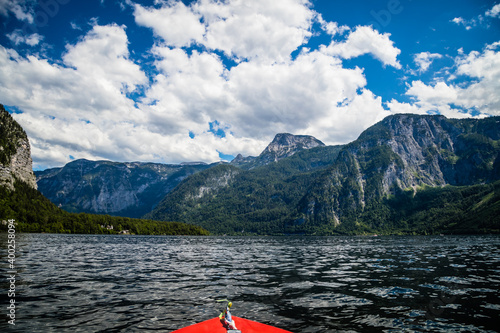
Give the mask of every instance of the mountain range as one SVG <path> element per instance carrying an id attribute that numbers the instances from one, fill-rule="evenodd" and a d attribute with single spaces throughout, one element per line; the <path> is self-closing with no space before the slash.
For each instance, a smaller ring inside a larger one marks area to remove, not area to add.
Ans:
<path id="1" fill-rule="evenodd" d="M 200 225 L 215 233 L 246 233 L 255 234 L 292 233 L 321 234 L 475 232 L 498 232 L 500 225 L 500 156 L 500 117 L 457 120 L 438 116 L 394 115 L 387 118 L 363 132 L 355 142 L 342 146 L 325 146 L 311 136 L 305 141 L 309 144 L 294 144 L 305 137 L 289 141 L 292 136 L 280 134 L 257 158 L 237 158 L 230 165 L 220 165 L 198 173 L 186 179 L 167 195 L 146 218 L 181 221 Z"/>
<path id="2" fill-rule="evenodd" d="M 390 116 L 364 131 L 355 141 L 345 145 L 329 146 L 311 136 L 281 133 L 257 156 L 238 156 L 230 163 L 193 163 L 173 165 L 151 163 L 75 160 L 62 167 L 36 172 L 38 190 L 57 205 L 69 211 L 116 215 L 162 221 L 176 221 L 202 227 L 215 234 L 359 234 L 496 233 L 500 233 L 500 116 L 481 119 L 448 119 L 442 116 L 426 116 L 403 114 Z M 22 128 L 8 122 L 0 128 L 14 134 L 1 142 L 3 188 L 8 188 L 21 177 L 36 191 L 30 166 L 29 144 Z M 13 162 L 24 164 L 24 171 L 11 178 Z"/>
<path id="3" fill-rule="evenodd" d="M 106 214 L 138 218 L 151 211 L 165 195 L 178 185 L 182 180 L 195 173 L 212 166 L 204 163 L 193 163 L 173 165 L 166 164 L 133 162 L 125 163 L 106 161 L 92 161 L 81 159 L 70 162 L 61 168 L 50 169 L 35 172 L 39 190 L 56 205 L 70 212 L 82 212 L 98 214 Z"/>
<path id="4" fill-rule="evenodd" d="M 194 174 L 220 164 L 192 163 L 168 164 L 132 162 L 93 161 L 81 159 L 71 162 L 60 168 L 54 168 L 35 172 L 39 190 L 50 200 L 59 207 L 69 212 L 83 212 L 97 214 L 105 214 L 138 218 L 152 211 L 164 197 L 178 185 L 181 181 Z M 322 142 L 310 136 L 297 136 L 286 133 L 277 135 L 265 150 L 257 157 L 243 157 L 239 154 L 230 164 L 246 170 L 269 164 L 290 156 L 299 151 L 325 145 Z"/>

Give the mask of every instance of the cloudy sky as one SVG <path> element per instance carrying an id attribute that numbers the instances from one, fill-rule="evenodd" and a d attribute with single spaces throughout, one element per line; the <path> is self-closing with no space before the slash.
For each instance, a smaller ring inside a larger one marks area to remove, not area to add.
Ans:
<path id="1" fill-rule="evenodd" d="M 366 128 L 393 113 L 439 114 L 455 118 L 500 115 L 500 0 L 194 0 L 0 0 L 0 102 L 26 130 L 30 139 L 35 170 L 56 167 L 78 158 L 177 163 L 188 161 L 212 162 L 232 159 L 236 154 L 258 155 L 277 133 L 310 134 L 330 145 L 352 142 Z"/>

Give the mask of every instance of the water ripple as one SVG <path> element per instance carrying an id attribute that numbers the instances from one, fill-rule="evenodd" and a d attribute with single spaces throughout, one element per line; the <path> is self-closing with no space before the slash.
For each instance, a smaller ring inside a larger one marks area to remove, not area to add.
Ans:
<path id="1" fill-rule="evenodd" d="M 483 332 L 495 331 L 500 313 L 500 238 L 492 236 L 401 237 L 181 237 L 74 235 L 21 234 L 15 239 L 19 243 L 16 261 L 18 272 L 16 299 L 18 305 L 15 331 L 27 332 L 138 332 L 169 331 L 217 316 L 222 305 L 215 300 L 228 298 L 234 301 L 233 311 L 235 315 L 275 325 L 296 332 L 340 331 L 345 332 L 394 331 L 460 331 Z M 2 275 L 6 272 L 6 236 L 0 234 L 0 253 Z M 0 331 L 7 327 L 6 321 L 0 323 Z M 2 280 L 0 287 L 5 290 L 8 284 Z M 4 293 L 0 302 L 9 301 Z"/>

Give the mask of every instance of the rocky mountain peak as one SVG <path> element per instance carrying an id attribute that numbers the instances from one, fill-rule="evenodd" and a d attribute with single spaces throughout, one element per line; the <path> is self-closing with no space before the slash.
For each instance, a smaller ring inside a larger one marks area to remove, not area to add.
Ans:
<path id="1" fill-rule="evenodd" d="M 324 146 L 324 143 L 317 139 L 312 136 L 306 135 L 295 135 L 287 133 L 278 133 L 275 137 L 271 143 L 265 149 L 262 154 L 272 152 L 291 151 L 295 152 L 302 149 L 308 149 L 320 146 Z"/>
<path id="2" fill-rule="evenodd" d="M 298 151 L 305 149 L 309 149 L 314 148 L 320 146 L 324 146 L 324 143 L 317 139 L 312 136 L 304 135 L 295 135 L 287 133 L 278 133 L 275 137 L 271 143 L 264 149 L 260 156 L 261 158 L 265 158 L 270 161 L 274 161 L 291 156 Z"/>
<path id="3" fill-rule="evenodd" d="M 287 133 L 278 133 L 270 144 L 263 150 L 259 156 L 255 157 L 252 156 L 244 157 L 239 153 L 231 163 L 231 164 L 246 169 L 252 169 L 256 167 L 263 166 L 277 161 L 284 158 L 289 157 L 302 150 L 309 149 L 321 146 L 325 146 L 324 143 L 312 136 L 306 135 L 295 135 Z"/>
<path id="4" fill-rule="evenodd" d="M 306 135 L 295 135 L 287 133 L 278 133 L 270 144 L 262 151 L 260 155 L 256 157 L 252 156 L 245 157 L 239 154 L 231 161 L 232 165 L 246 169 L 251 169 L 269 164 L 293 155 L 297 152 L 305 149 L 309 149 L 321 146 L 325 146 L 324 143 L 312 136 Z"/>

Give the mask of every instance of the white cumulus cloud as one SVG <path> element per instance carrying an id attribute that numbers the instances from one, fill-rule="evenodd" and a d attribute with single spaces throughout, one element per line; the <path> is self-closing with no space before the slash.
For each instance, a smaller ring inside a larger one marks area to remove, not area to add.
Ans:
<path id="1" fill-rule="evenodd" d="M 466 19 L 462 17 L 457 17 L 450 21 L 456 24 L 464 26 L 466 30 L 470 30 L 479 26 L 480 27 L 490 28 L 489 22 L 490 24 L 491 19 L 500 18 L 500 4 L 495 4 L 491 9 L 487 10 L 484 14 L 480 14 L 470 19 Z"/>
<path id="2" fill-rule="evenodd" d="M 136 24 L 151 29 L 157 39 L 148 51 L 154 58 L 153 63 L 140 65 L 131 58 L 126 27 L 116 24 L 100 25 L 96 24 L 74 44 L 68 44 L 62 58 L 55 61 L 36 55 L 21 56 L 12 50 L 0 46 L 0 100 L 8 106 L 15 106 L 23 112 L 14 115 L 29 134 L 36 168 L 60 165 L 69 161 L 70 155 L 76 158 L 155 161 L 173 163 L 202 160 L 208 162 L 220 161 L 219 154 L 258 155 L 278 131 L 313 135 L 328 144 L 345 143 L 355 139 L 360 132 L 392 112 L 384 106 L 381 98 L 369 90 L 363 68 L 344 68 L 342 60 L 370 53 L 385 66 L 401 68 L 398 58 L 400 51 L 387 34 L 381 34 L 370 27 L 358 26 L 354 30 L 322 19 L 307 0 L 253 1 L 233 0 L 223 1 L 199 0 L 187 5 L 179 1 L 157 1 L 155 6 L 147 7 L 131 3 Z M 334 41 L 316 50 L 306 48 L 316 23 Z M 409 93 L 429 99 L 433 91 L 416 83 Z M 140 98 L 130 97 L 139 91 Z M 215 129 L 225 135 L 214 134 Z"/>
<path id="3" fill-rule="evenodd" d="M 486 16 L 489 16 L 494 18 L 499 17 L 500 17 L 500 4 L 495 4 L 491 9 L 486 12 Z"/>
<path id="4" fill-rule="evenodd" d="M 315 13 L 309 8 L 309 2 L 305 0 L 286 0 L 278 1 L 256 0 L 249 1 L 235 0 L 224 2 L 217 2 L 209 0 L 201 0 L 188 7 L 181 2 L 170 1 L 162 4 L 161 8 L 151 7 L 147 8 L 136 4 L 134 13 L 137 24 L 151 28 L 159 36 L 170 46 L 179 47 L 188 46 L 194 43 L 201 45 L 209 49 L 222 51 L 228 56 L 240 61 L 247 59 L 257 59 L 265 61 L 282 61 L 287 59 L 291 53 L 306 41 L 311 35 L 309 29 Z"/>
<path id="5" fill-rule="evenodd" d="M 27 35 L 20 29 L 16 29 L 16 30 L 6 35 L 16 46 L 22 44 L 26 44 L 30 46 L 34 46 L 39 44 L 43 39 L 44 37 L 41 35 L 37 33 Z"/>
<path id="6" fill-rule="evenodd" d="M 385 65 L 392 66 L 399 69 L 401 66 L 397 58 L 401 52 L 390 39 L 390 34 L 388 33 L 381 34 L 369 26 L 358 26 L 354 31 L 350 33 L 346 40 L 342 42 L 333 42 L 326 48 L 324 50 L 328 55 L 339 56 L 345 59 L 348 59 L 360 56 L 366 54 L 371 54 Z"/>
<path id="7" fill-rule="evenodd" d="M 455 60 L 456 72 L 450 75 L 450 80 L 455 78 L 466 77 L 469 83 L 465 85 L 451 82 L 439 81 L 433 85 L 426 84 L 419 80 L 411 83 L 406 93 L 414 99 L 416 105 L 420 107 L 422 111 L 430 113 L 439 113 L 451 117 L 459 117 L 475 115 L 500 115 L 500 96 L 497 91 L 500 91 L 500 53 L 498 50 L 500 43 L 497 42 L 487 46 L 482 52 L 473 51 L 468 54 L 460 54 Z M 397 103 L 393 103 L 394 106 L 401 107 Z"/>
<path id="8" fill-rule="evenodd" d="M 414 57 L 414 61 L 417 65 L 419 68 L 419 72 L 424 72 L 428 70 L 434 59 L 438 59 L 442 58 L 442 55 L 436 53 L 424 52 L 420 52 L 422 53 L 415 54 Z"/>
<path id="9" fill-rule="evenodd" d="M 135 19 L 137 24 L 147 27 L 152 28 L 156 35 L 162 38 L 166 44 L 179 47 L 191 45 L 194 42 L 202 42 L 205 31 L 205 27 L 200 21 L 200 15 L 194 12 L 180 1 L 178 2 L 171 2 L 167 3 L 159 9 L 151 8 L 146 8 L 140 5 L 136 4 L 134 13 Z"/>
<path id="10" fill-rule="evenodd" d="M 207 0 L 202 0 L 195 6 L 195 10 L 200 12 L 206 21 L 207 27 L 205 46 L 211 49 L 224 51 L 227 55 L 232 56 L 239 60 L 246 59 L 258 59 L 263 61 L 280 62 L 288 59 L 291 53 L 304 43 L 311 36 L 310 27 L 315 14 L 309 7 L 309 2 L 304 0 L 289 0 L 277 1 L 257 0 L 251 1 L 233 0 L 223 4 L 217 3 Z"/>
<path id="11" fill-rule="evenodd" d="M 34 19 L 34 8 L 38 1 L 36 0 L 0 0 L 0 15 L 4 16 L 8 16 L 12 14 L 20 21 L 25 21 L 29 23 L 33 23 Z"/>
<path id="12" fill-rule="evenodd" d="M 70 155 L 91 155 L 95 157 L 118 156 L 119 149 L 111 134 L 123 124 L 141 123 L 141 117 L 132 100 L 126 98 L 126 93 L 134 90 L 136 86 L 147 83 L 147 78 L 137 65 L 128 59 L 127 40 L 124 28 L 116 25 L 96 26 L 76 45 L 70 45 L 63 59 L 63 64 L 54 64 L 45 59 L 33 56 L 21 57 L 14 51 L 0 47 L 0 100 L 7 105 L 14 105 L 25 112 L 14 115 L 28 133 L 33 145 L 33 156 L 35 164 L 42 165 L 67 161 Z M 57 160 L 46 160 L 46 156 L 57 157 Z M 46 149 L 57 151 L 47 155 Z M 135 156 L 131 154 L 122 154 L 122 156 Z"/>

